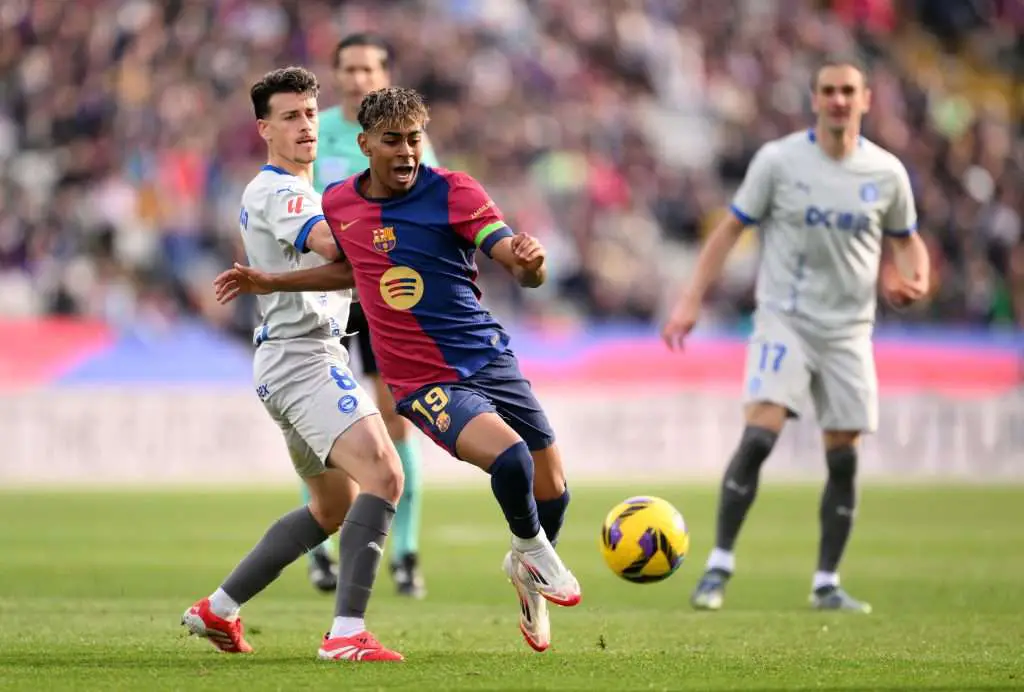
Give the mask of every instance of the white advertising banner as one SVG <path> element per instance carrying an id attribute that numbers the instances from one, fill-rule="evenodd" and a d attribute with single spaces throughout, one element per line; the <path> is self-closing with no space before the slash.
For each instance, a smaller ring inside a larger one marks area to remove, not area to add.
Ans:
<path id="1" fill-rule="evenodd" d="M 254 394 L 247 390 L 186 387 L 123 388 L 92 386 L 0 394 L 0 486 L 164 486 L 214 484 L 220 487 L 291 482 L 295 479 L 280 434 Z M 743 429 L 738 396 L 702 390 L 561 388 L 538 391 L 554 425 L 572 482 L 672 481 L 687 479 L 717 480 Z M 1024 482 L 1024 391 L 973 398 L 949 398 L 922 392 L 883 396 L 880 431 L 864 442 L 861 467 L 862 478 L 903 481 Z M 766 466 L 767 477 L 815 481 L 823 476 L 824 465 L 819 433 L 812 420 L 791 423 Z M 452 459 L 424 438 L 426 482 L 438 484 L 479 480 L 479 472 Z"/>

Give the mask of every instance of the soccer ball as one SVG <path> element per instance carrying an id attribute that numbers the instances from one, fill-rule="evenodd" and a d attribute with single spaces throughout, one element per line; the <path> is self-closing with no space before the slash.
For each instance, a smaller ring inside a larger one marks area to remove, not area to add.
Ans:
<path id="1" fill-rule="evenodd" d="M 660 581 L 672 575 L 682 563 L 689 548 L 690 540 L 683 517 L 670 503 L 657 497 L 646 496 L 629 498 L 612 509 L 605 519 L 601 533 L 601 552 L 608 567 L 619 576 L 634 583 L 648 583 Z"/>

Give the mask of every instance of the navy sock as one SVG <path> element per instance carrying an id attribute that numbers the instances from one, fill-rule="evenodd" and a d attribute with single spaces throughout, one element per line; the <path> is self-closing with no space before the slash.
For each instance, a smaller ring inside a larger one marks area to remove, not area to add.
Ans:
<path id="1" fill-rule="evenodd" d="M 524 441 L 513 445 L 500 454 L 488 470 L 491 476 L 492 491 L 502 509 L 511 531 L 516 537 L 524 539 L 532 538 L 538 535 L 541 529 L 538 517 L 537 504 L 533 495 L 533 480 L 534 474 L 533 459 Z"/>
<path id="2" fill-rule="evenodd" d="M 558 535 L 563 523 L 565 514 L 570 500 L 570 494 L 567 486 L 562 495 L 556 498 L 536 501 L 539 522 L 547 538 L 552 545 L 556 544 Z"/>

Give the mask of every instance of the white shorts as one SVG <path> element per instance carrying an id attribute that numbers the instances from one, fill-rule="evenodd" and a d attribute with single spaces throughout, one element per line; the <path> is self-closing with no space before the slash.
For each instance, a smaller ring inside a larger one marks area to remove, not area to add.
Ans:
<path id="1" fill-rule="evenodd" d="M 277 341 L 266 341 L 257 348 L 254 360 L 254 382 L 261 401 L 282 430 L 296 471 L 304 479 L 324 472 L 329 453 L 336 440 L 358 420 L 379 412 L 371 396 L 356 382 L 348 365 L 348 353 L 338 341 L 318 338 L 296 338 Z"/>
<path id="2" fill-rule="evenodd" d="M 745 374 L 744 399 L 747 403 L 768 402 L 785 406 L 793 417 L 799 416 L 809 393 L 822 430 L 874 432 L 878 425 L 878 385 L 870 334 L 823 337 L 775 312 L 760 309 L 755 316 L 755 328 L 748 347 Z"/>

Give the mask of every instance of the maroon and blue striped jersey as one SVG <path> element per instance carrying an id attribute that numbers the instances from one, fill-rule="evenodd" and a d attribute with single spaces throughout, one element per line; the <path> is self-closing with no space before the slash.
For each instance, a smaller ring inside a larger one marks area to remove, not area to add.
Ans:
<path id="1" fill-rule="evenodd" d="M 480 301 L 475 256 L 477 248 L 487 255 L 498 241 L 512 235 L 499 209 L 479 183 L 468 174 L 420 165 L 414 186 L 403 196 L 384 199 L 369 199 L 360 192 L 359 185 L 368 172 L 338 182 L 325 189 L 322 204 L 324 214 L 339 247 L 353 267 L 357 292 L 370 328 L 372 347 L 382 377 L 397 400 L 429 384 L 456 382 L 468 377 L 505 352 L 510 338 Z"/>

